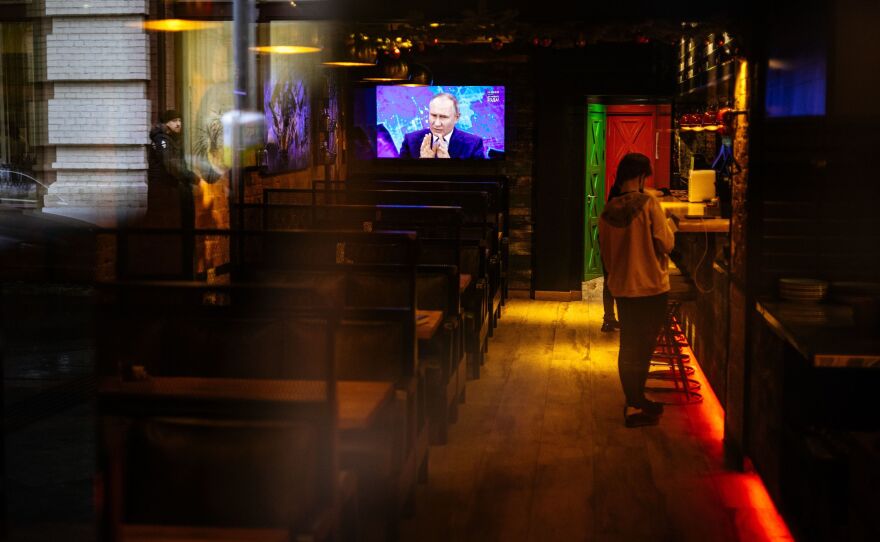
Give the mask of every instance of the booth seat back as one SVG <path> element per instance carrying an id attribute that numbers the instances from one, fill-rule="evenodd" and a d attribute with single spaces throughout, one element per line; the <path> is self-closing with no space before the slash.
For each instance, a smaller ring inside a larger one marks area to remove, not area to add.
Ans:
<path id="1" fill-rule="evenodd" d="M 294 527 L 308 518 L 317 507 L 320 493 L 315 466 L 321 453 L 315 429 L 306 424 L 277 421 L 250 421 L 163 417 L 136 420 L 130 427 L 125 444 L 124 476 L 125 488 L 124 518 L 126 523 L 231 527 Z"/>

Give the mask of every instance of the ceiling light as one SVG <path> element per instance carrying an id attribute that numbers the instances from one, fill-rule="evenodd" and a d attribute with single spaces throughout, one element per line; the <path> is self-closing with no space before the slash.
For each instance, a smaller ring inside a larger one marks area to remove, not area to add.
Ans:
<path id="1" fill-rule="evenodd" d="M 174 19 L 159 19 L 157 20 L 149 20 L 138 23 L 131 24 L 128 26 L 140 27 L 146 30 L 154 31 L 173 32 L 203 30 L 221 27 L 221 22 L 209 21 Z"/>
<path id="2" fill-rule="evenodd" d="M 321 47 L 292 45 L 276 45 L 274 46 L 259 46 L 250 48 L 251 50 L 259 53 L 278 54 L 299 54 L 316 53 L 322 51 Z"/>
<path id="3" fill-rule="evenodd" d="M 378 60 L 377 48 L 367 44 L 354 44 L 347 47 L 344 52 L 338 55 L 331 55 L 329 60 L 322 63 L 326 66 L 333 67 L 365 67 L 374 66 Z"/>

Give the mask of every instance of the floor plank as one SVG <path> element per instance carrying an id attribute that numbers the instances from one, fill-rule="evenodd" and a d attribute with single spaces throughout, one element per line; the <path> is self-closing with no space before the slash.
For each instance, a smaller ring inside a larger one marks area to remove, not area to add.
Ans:
<path id="1" fill-rule="evenodd" d="M 622 416 L 623 400 L 617 373 L 618 333 L 600 333 L 602 302 L 594 295 L 579 303 L 510 299 L 492 341 L 480 379 L 467 382 L 467 401 L 460 409 L 458 422 L 451 427 L 448 445 L 431 448 L 429 483 L 418 488 L 416 517 L 401 522 L 401 538 L 406 541 L 495 540 L 683 541 L 694 540 L 730 541 L 757 536 L 750 518 L 757 513 L 725 488 L 718 444 L 710 439 L 711 428 L 693 414 L 701 405 L 669 407 L 659 426 L 625 429 Z M 765 539 L 785 539 L 777 533 L 766 533 Z"/>

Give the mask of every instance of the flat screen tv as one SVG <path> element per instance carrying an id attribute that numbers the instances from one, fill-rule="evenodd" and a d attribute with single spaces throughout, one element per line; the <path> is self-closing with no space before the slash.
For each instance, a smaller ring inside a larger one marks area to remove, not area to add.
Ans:
<path id="1" fill-rule="evenodd" d="M 420 159 L 420 148 L 426 134 L 441 132 L 436 123 L 432 131 L 430 103 L 439 94 L 448 94 L 454 97 L 458 107 L 458 118 L 446 144 L 450 159 L 502 159 L 505 152 L 505 88 L 501 86 L 443 86 L 418 87 L 402 86 L 379 86 L 368 89 L 361 89 L 355 101 L 355 122 L 353 144 L 355 155 L 360 159 Z"/>

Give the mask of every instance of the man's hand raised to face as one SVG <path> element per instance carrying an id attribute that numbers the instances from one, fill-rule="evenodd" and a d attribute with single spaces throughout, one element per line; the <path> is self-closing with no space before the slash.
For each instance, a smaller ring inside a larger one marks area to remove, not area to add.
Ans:
<path id="1" fill-rule="evenodd" d="M 432 148 L 432 135 L 429 133 L 424 136 L 420 149 L 420 158 L 436 158 L 436 150 Z"/>

